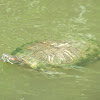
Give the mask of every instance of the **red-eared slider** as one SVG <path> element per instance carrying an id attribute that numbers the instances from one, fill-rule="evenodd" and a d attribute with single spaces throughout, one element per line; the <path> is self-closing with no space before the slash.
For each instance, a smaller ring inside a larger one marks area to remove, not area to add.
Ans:
<path id="1" fill-rule="evenodd" d="M 31 67 L 32 68 L 36 68 L 34 69 L 41 68 L 48 68 L 52 66 L 53 67 L 65 67 L 75 65 L 81 66 L 86 65 L 86 64 L 97 60 L 100 56 L 100 50 L 99 45 L 98 45 L 96 40 L 89 38 L 83 38 L 79 39 L 77 38 L 73 39 L 69 38 L 63 41 L 49 41 L 37 42 L 33 42 L 25 44 L 20 47 L 16 48 L 11 54 L 12 55 L 4 54 L 3 54 L 1 58 L 4 62 L 8 62 L 12 64 L 16 64 L 25 65 L 25 66 L 27 65 Z"/>

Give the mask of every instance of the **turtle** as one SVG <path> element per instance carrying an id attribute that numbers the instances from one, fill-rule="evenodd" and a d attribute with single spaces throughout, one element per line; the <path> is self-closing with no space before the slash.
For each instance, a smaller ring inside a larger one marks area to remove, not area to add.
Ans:
<path id="1" fill-rule="evenodd" d="M 7 54 L 2 54 L 1 60 L 2 58 L 3 62 L 8 62 L 8 63 L 21 65 L 28 66 L 31 68 L 36 69 L 42 69 L 59 68 L 64 68 L 69 67 L 74 65 L 75 66 L 84 66 L 95 61 L 97 61 L 100 57 L 100 48 L 99 44 L 96 39 L 84 37 L 82 35 L 82 38 L 78 37 L 79 38 L 72 37 L 74 38 L 68 38 L 64 40 L 59 40 L 41 41 L 37 41 L 24 44 L 21 46 L 17 48 L 11 52 L 11 55 Z"/>

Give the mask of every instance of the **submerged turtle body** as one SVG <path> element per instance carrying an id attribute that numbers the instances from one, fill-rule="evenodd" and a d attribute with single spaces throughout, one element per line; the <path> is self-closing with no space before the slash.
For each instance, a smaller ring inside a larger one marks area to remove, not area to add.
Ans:
<path id="1" fill-rule="evenodd" d="M 92 39 L 87 39 L 81 38 L 83 39 L 69 39 L 62 41 L 50 41 L 38 42 L 28 43 L 20 47 L 15 49 L 11 54 L 11 57 L 9 54 L 6 58 L 8 57 L 10 59 L 5 60 L 5 62 L 16 63 L 18 63 L 22 65 L 27 65 L 31 67 L 32 68 L 39 68 L 43 67 L 45 68 L 49 66 L 56 67 L 65 67 L 73 65 L 82 65 L 82 66 L 90 62 L 95 61 L 98 59 L 99 59 L 100 53 L 100 49 L 96 41 Z M 3 57 L 5 56 L 1 56 Z M 3 59 L 5 58 L 1 58 Z"/>

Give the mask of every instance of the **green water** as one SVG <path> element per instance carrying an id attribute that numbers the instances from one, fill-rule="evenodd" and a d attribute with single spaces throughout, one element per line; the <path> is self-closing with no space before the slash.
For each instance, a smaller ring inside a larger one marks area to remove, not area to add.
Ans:
<path id="1" fill-rule="evenodd" d="M 100 22 L 100 12 L 99 14 L 100 6 L 100 1 L 98 0 L 0 0 L 0 53 L 1 56 L 4 52 L 8 54 L 14 49 L 22 44 L 36 40 L 61 40 L 66 39 L 67 36 L 73 34 L 73 33 L 77 35 L 81 33 L 85 35 L 86 34 L 94 35 L 97 39 L 99 42 L 100 33 L 99 35 L 100 29 L 99 30 Z M 66 74 L 58 75 L 54 75 L 51 73 L 48 75 L 31 69 L 27 69 L 16 65 L 13 65 L 0 61 L 0 100 L 100 100 L 100 77 L 99 79 L 100 73 L 100 62 L 96 62 L 92 64 L 90 64 L 82 68 L 74 68 L 66 70 Z"/>

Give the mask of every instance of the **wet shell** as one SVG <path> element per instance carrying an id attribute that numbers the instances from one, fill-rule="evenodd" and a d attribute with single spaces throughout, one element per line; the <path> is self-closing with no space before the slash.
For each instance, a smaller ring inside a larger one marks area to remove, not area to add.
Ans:
<path id="1" fill-rule="evenodd" d="M 12 52 L 12 55 L 15 55 L 19 57 L 25 61 L 25 65 L 26 64 L 33 68 L 41 67 L 42 65 L 42 67 L 53 66 L 60 67 L 64 66 L 64 67 L 72 65 L 84 65 L 92 61 L 94 61 L 98 59 L 100 54 L 100 50 L 98 44 L 97 46 L 97 42 L 91 39 L 92 40 L 85 40 L 71 39 L 73 40 L 69 39 L 65 41 L 48 41 L 38 42 L 30 43 L 23 45 Z"/>

